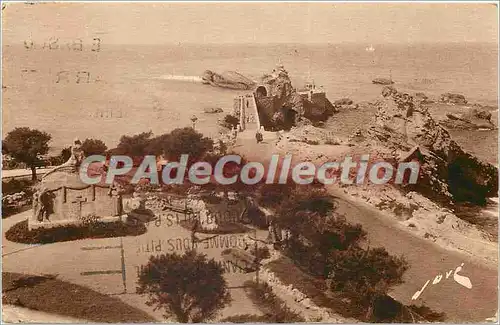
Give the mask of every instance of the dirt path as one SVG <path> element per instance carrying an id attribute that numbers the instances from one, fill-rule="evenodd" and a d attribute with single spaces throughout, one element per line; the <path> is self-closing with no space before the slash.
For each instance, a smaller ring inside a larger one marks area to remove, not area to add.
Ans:
<path id="1" fill-rule="evenodd" d="M 446 312 L 447 321 L 465 322 L 483 321 L 487 318 L 494 316 L 498 306 L 497 294 L 498 272 L 475 261 L 471 261 L 468 256 L 446 250 L 433 243 L 417 237 L 399 228 L 396 222 L 369 205 L 362 202 L 354 202 L 348 197 L 338 192 L 332 192 L 339 197 L 339 212 L 344 213 L 351 222 L 361 223 L 368 234 L 368 240 L 371 247 L 384 246 L 391 254 L 402 255 L 408 260 L 410 267 L 404 277 L 405 283 L 395 288 L 391 295 L 404 304 L 424 304 L 437 311 Z M 453 272 L 464 262 L 463 268 L 458 274 L 469 277 L 473 287 L 469 289 L 453 280 Z M 412 296 L 423 287 L 427 280 L 431 281 L 418 299 L 412 301 Z M 434 278 L 441 274 L 442 280 L 436 284 L 432 285 Z M 451 270 L 453 271 L 447 280 L 445 274 Z"/>

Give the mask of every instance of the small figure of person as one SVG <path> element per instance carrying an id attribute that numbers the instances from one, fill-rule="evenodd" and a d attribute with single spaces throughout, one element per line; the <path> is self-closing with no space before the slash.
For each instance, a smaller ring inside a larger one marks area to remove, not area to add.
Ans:
<path id="1" fill-rule="evenodd" d="M 257 130 L 256 135 L 256 139 L 257 143 L 259 143 L 263 141 L 263 136 L 260 130 Z"/>

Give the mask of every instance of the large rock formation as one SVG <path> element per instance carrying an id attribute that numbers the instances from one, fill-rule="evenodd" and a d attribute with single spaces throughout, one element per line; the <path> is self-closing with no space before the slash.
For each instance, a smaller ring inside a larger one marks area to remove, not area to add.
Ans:
<path id="1" fill-rule="evenodd" d="M 440 98 L 440 102 L 456 105 L 465 105 L 467 104 L 467 100 L 466 100 L 464 95 L 460 94 L 452 93 L 443 93 Z"/>
<path id="2" fill-rule="evenodd" d="M 335 108 L 327 98 L 325 92 L 316 88 L 313 84 L 307 85 L 305 90 L 298 91 L 293 87 L 288 73 L 281 64 L 270 74 L 263 75 L 261 82 L 255 91 L 255 95 L 260 117 L 261 117 L 263 126 L 280 129 L 287 128 L 309 121 L 323 121 L 336 112 Z"/>
<path id="3" fill-rule="evenodd" d="M 492 114 L 488 111 L 481 109 L 473 108 L 468 111 L 469 112 L 457 114 L 451 113 L 446 114 L 446 118 L 439 123 L 448 128 L 459 129 L 473 130 L 482 129 L 493 130 L 497 128 L 491 121 Z"/>
<path id="4" fill-rule="evenodd" d="M 240 90 L 248 90 L 253 89 L 255 85 L 254 81 L 236 72 L 232 71 L 223 72 L 222 75 L 209 70 L 207 70 L 202 74 L 202 79 L 204 83 L 219 87 Z"/>
<path id="5" fill-rule="evenodd" d="M 394 81 L 392 79 L 384 78 L 376 78 L 372 80 L 372 83 L 377 84 L 385 85 L 389 85 L 394 84 Z"/>
<path id="6" fill-rule="evenodd" d="M 410 189 L 421 193 L 431 198 L 447 203 L 462 201 L 484 204 L 487 197 L 497 196 L 498 186 L 498 169 L 490 164 L 482 162 L 462 149 L 456 142 L 452 140 L 448 132 L 433 119 L 425 106 L 416 103 L 410 95 L 398 92 L 394 87 L 385 87 L 382 92 L 384 98 L 376 103 L 378 109 L 375 118 L 375 125 L 371 127 L 370 132 L 378 142 L 382 142 L 383 146 L 404 152 L 416 147 L 421 165 L 420 177 L 416 185 L 409 185 Z"/>
<path id="7" fill-rule="evenodd" d="M 339 111 L 344 110 L 358 109 L 359 105 L 354 103 L 350 98 L 341 98 L 341 99 L 334 101 L 333 105 L 335 108 L 335 109 Z"/>

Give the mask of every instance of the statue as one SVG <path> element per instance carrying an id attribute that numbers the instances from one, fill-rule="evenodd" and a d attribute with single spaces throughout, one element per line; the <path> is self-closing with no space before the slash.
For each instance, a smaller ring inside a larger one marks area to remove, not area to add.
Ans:
<path id="1" fill-rule="evenodd" d="M 33 200 L 33 206 L 34 216 L 37 220 L 41 222 L 45 220 L 48 220 L 48 216 L 52 213 L 53 204 L 52 203 L 55 196 L 52 192 L 42 187 L 41 189 L 34 193 Z"/>
<path id="2" fill-rule="evenodd" d="M 81 141 L 77 138 L 75 138 L 71 147 L 71 155 L 69 159 L 64 163 L 54 168 L 43 176 L 42 179 L 53 173 L 57 171 L 77 172 L 80 165 L 85 157 L 83 150 L 81 147 L 82 145 Z"/>

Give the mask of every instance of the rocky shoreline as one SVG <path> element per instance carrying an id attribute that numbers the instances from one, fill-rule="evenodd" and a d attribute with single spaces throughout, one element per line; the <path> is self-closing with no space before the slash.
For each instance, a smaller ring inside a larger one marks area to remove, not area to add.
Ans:
<path id="1" fill-rule="evenodd" d="M 385 87 L 382 92 L 382 98 L 372 103 L 363 104 L 360 109 L 374 112 L 370 122 L 362 129 L 351 130 L 350 135 L 330 131 L 327 127 L 317 127 L 310 125 L 295 127 L 288 132 L 280 133 L 280 137 L 275 148 L 282 153 L 291 153 L 297 159 L 318 164 L 328 161 L 341 161 L 347 154 L 355 157 L 368 153 L 374 158 L 396 163 L 403 161 L 415 160 L 420 162 L 421 172 L 417 183 L 403 186 L 386 185 L 382 186 L 364 185 L 341 186 L 343 192 L 356 200 L 362 200 L 387 215 L 398 220 L 401 227 L 417 236 L 435 243 L 444 248 L 462 252 L 489 265 L 496 265 L 498 259 L 497 234 L 489 233 L 477 225 L 460 218 L 460 206 L 463 202 L 481 209 L 491 197 L 498 197 L 498 170 L 496 166 L 482 161 L 466 151 L 452 139 L 449 133 L 438 120 L 437 114 L 432 113 L 434 105 L 447 106 L 451 111 L 464 108 L 455 104 L 446 102 L 427 104 L 416 96 L 398 92 L 394 87 Z M 354 108 L 352 101 L 343 99 L 337 103 Z M 491 114 L 485 114 L 486 119 L 491 119 Z M 343 117 L 339 115 L 335 116 L 336 120 Z M 479 112 L 477 104 L 474 109 Z"/>

